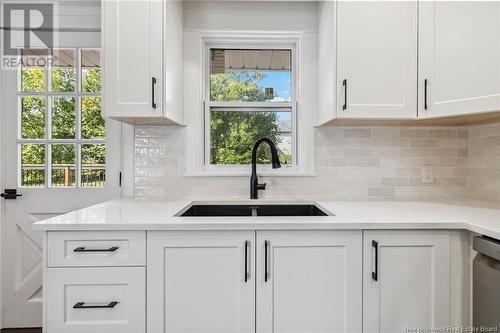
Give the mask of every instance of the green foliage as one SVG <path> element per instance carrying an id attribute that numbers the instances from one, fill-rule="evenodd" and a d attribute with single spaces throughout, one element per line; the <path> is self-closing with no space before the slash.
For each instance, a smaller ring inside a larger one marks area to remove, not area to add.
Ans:
<path id="1" fill-rule="evenodd" d="M 211 163 L 216 164 L 247 164 L 251 162 L 252 149 L 256 140 L 262 137 L 269 137 L 273 142 L 277 142 L 278 129 L 277 120 L 277 114 L 273 112 L 211 112 L 211 139 L 212 159 Z M 268 163 L 271 161 L 266 157 L 264 149 L 259 149 L 257 156 L 259 163 Z"/>
<path id="2" fill-rule="evenodd" d="M 52 100 L 52 138 L 57 139 L 75 139 L 76 112 L 76 101 L 74 97 L 54 97 Z"/>
<path id="3" fill-rule="evenodd" d="M 41 144 L 23 144 L 21 148 L 21 152 L 22 164 L 44 164 L 45 162 L 45 145 Z"/>
<path id="4" fill-rule="evenodd" d="M 52 70 L 51 83 L 52 81 L 52 92 L 74 92 L 76 84 L 75 69 L 73 68 L 57 68 Z"/>
<path id="5" fill-rule="evenodd" d="M 21 115 L 22 132 L 21 134 L 23 139 L 43 139 L 45 136 L 45 97 L 22 97 L 21 102 L 22 106 Z"/>
<path id="6" fill-rule="evenodd" d="M 262 90 L 258 87 L 258 83 L 264 78 L 263 74 L 251 72 L 229 72 L 227 73 L 211 74 L 211 101 L 265 101 L 265 95 Z"/>
<path id="7" fill-rule="evenodd" d="M 211 164 L 249 164 L 251 160 L 252 149 L 256 140 L 262 137 L 267 137 L 277 144 L 280 140 L 279 136 L 278 115 L 274 112 L 211 112 L 210 128 L 211 132 Z M 264 74 L 244 72 L 230 72 L 211 75 L 211 101 L 265 101 L 265 96 L 258 84 L 264 78 Z M 267 146 L 263 145 L 258 149 L 257 158 L 258 163 L 270 163 L 270 156 Z M 280 153 L 280 162 L 285 163 L 291 163 L 291 157 Z"/>
<path id="8" fill-rule="evenodd" d="M 105 145 L 103 144 L 85 144 L 81 146 L 82 154 L 82 165 L 105 164 Z"/>
<path id="9" fill-rule="evenodd" d="M 82 92 L 91 93 L 100 93 L 101 91 L 101 70 L 99 69 L 82 69 Z"/>
<path id="10" fill-rule="evenodd" d="M 87 139 L 105 139 L 105 121 L 102 116 L 101 105 L 101 97 L 82 97 L 81 104 L 82 116 L 82 138 Z"/>
<path id="11" fill-rule="evenodd" d="M 45 79 L 45 70 L 37 68 L 38 69 L 23 69 L 21 75 L 21 90 L 24 92 L 44 92 L 46 88 Z"/>
<path id="12" fill-rule="evenodd" d="M 51 109 L 50 115 L 52 123 L 51 134 L 51 139 L 76 139 L 76 96 L 57 96 L 50 99 Z M 46 96 L 23 96 L 21 112 L 21 134 L 23 139 L 45 139 Z M 104 144 L 81 144 L 82 186 L 104 186 L 104 168 L 99 166 L 105 164 L 106 149 Z M 101 112 L 101 97 L 83 96 L 81 100 L 81 139 L 105 139 L 105 122 Z M 23 144 L 21 150 L 22 164 L 34 164 L 39 166 L 23 170 L 22 180 L 24 185 L 31 186 L 44 186 L 44 169 L 40 167 L 45 164 L 45 153 L 48 148 L 47 144 Z M 75 179 L 76 144 L 52 144 L 50 158 L 53 166 L 62 165 L 70 165 L 70 181 L 73 186 Z M 60 67 L 50 70 L 51 92 L 76 92 L 76 73 L 75 68 Z M 21 72 L 21 92 L 47 92 L 46 81 L 46 70 L 42 68 L 24 68 Z M 83 68 L 81 92 L 99 94 L 101 90 L 101 70 L 96 68 Z M 64 186 L 64 169 L 54 167 L 51 172 L 52 176 L 53 186 Z"/>
<path id="13" fill-rule="evenodd" d="M 56 144 L 52 145 L 52 165 L 67 164 L 74 164 L 75 162 L 75 145 L 69 144 Z"/>

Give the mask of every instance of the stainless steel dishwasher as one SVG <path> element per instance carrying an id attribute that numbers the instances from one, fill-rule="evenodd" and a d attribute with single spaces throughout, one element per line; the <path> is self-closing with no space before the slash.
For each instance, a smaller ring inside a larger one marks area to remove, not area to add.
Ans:
<path id="1" fill-rule="evenodd" d="M 473 323 L 475 327 L 485 327 L 492 328 L 494 332 L 500 331 L 500 241 L 489 237 L 481 236 L 483 237 L 474 237 L 473 242 L 473 247 L 478 253 L 474 259 L 473 264 Z"/>

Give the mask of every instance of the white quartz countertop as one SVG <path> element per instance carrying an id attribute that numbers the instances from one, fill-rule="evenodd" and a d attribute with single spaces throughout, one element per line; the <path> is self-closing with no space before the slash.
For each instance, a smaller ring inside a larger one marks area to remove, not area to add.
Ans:
<path id="1" fill-rule="evenodd" d="M 174 215 L 197 200 L 171 201 L 152 201 L 123 198 L 102 203 L 35 223 L 33 229 L 49 231 L 88 230 L 248 230 L 305 229 L 463 229 L 500 239 L 500 203 L 472 200 L 428 201 L 316 201 L 319 206 L 335 214 L 334 216 L 296 217 L 179 217 Z M 252 203 L 256 204 L 277 203 L 314 203 L 310 201 L 271 201 L 267 200 L 249 201 L 213 201 L 209 203 Z M 206 203 L 209 201 L 197 201 Z"/>

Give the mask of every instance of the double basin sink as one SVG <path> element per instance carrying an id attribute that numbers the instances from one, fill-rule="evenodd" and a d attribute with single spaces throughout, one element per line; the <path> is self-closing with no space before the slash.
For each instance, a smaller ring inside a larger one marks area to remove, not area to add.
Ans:
<path id="1" fill-rule="evenodd" d="M 177 216 L 184 217 L 253 217 L 308 216 L 331 216 L 333 214 L 315 204 L 270 204 L 272 203 L 230 204 L 195 203 L 187 207 L 177 214 Z"/>

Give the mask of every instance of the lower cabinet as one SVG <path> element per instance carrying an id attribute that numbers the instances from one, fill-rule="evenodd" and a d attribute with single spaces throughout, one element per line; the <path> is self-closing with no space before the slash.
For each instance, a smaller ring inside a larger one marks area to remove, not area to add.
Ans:
<path id="1" fill-rule="evenodd" d="M 340 231 L 319 230 L 315 231 L 257 231 L 257 333 L 293 333 L 345 332 L 353 333 L 362 331 L 362 319 L 361 315 L 362 301 L 362 231 Z"/>
<path id="2" fill-rule="evenodd" d="M 167 332 L 172 333 L 201 333 L 205 332 L 222 333 L 255 333 L 255 231 L 161 231 L 148 233 L 147 250 L 147 265 L 148 269 L 147 290 L 148 303 L 147 310 L 147 333 Z"/>
<path id="3" fill-rule="evenodd" d="M 139 333 L 145 331 L 145 310 L 146 306 L 145 289 L 146 272 L 144 267 L 105 267 L 101 268 L 49 268 L 46 273 L 45 296 L 45 310 L 48 314 L 44 331 L 51 333 L 89 333 L 93 332 L 100 333 Z"/>
<path id="4" fill-rule="evenodd" d="M 148 309 L 148 333 L 186 333 L 215 332 L 220 333 L 281 332 L 285 333 L 298 332 L 361 332 L 362 280 L 362 231 L 189 231 L 181 232 L 148 232 Z"/>
<path id="5" fill-rule="evenodd" d="M 437 330 L 448 327 L 450 307 L 449 299 L 450 273 L 450 236 L 448 231 L 380 231 L 364 231 L 363 314 L 363 332 L 374 332 L 388 333 L 403 332 L 416 332 L 424 328 Z"/>
<path id="6" fill-rule="evenodd" d="M 450 325 L 450 232 L 442 230 L 372 230 L 320 230 L 228 231 L 148 231 L 142 242 L 130 247 L 130 258 L 146 258 L 146 266 L 98 267 L 75 267 L 72 260 L 52 261 L 62 266 L 46 266 L 44 290 L 45 331 L 51 333 L 258 333 L 398 333 L 441 328 Z M 72 256 L 94 266 L 116 262 L 119 252 L 110 250 L 124 245 L 114 245 L 118 238 L 106 234 L 106 243 L 88 244 L 72 244 L 73 240 L 82 234 L 68 235 L 63 238 L 72 243 L 65 247 L 60 246 L 60 237 L 48 237 L 48 253 L 57 254 L 56 258 L 64 258 L 57 252 L 67 247 Z M 141 260 L 125 259 L 120 262 L 128 265 L 145 263 Z M 100 237 L 89 233 L 84 239 Z"/>

